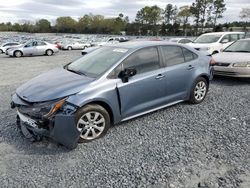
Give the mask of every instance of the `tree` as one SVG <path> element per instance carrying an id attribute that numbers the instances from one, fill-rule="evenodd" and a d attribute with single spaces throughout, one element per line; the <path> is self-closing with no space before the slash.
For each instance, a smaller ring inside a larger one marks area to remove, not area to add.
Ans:
<path id="1" fill-rule="evenodd" d="M 179 17 L 182 24 L 183 24 L 183 29 L 185 37 L 187 33 L 186 31 L 186 27 L 188 23 L 189 19 L 192 14 L 190 10 L 190 7 L 188 6 L 184 6 L 180 7 L 180 12 L 179 10 L 178 17 Z"/>
<path id="2" fill-rule="evenodd" d="M 217 19 L 221 18 L 224 16 L 222 15 L 225 10 L 226 12 L 226 6 L 225 8 L 226 4 L 225 5 L 224 0 L 215 0 L 213 4 L 212 12 L 213 16 L 211 18 L 213 21 L 213 28 L 215 29 L 217 23 Z"/>
<path id="3" fill-rule="evenodd" d="M 206 20 L 210 19 L 208 18 L 211 12 L 213 4 L 213 0 L 195 0 L 191 7 L 191 11 L 195 19 L 196 27 L 196 33 L 197 35 L 197 30 L 199 26 L 200 23 L 201 25 L 201 31 L 203 32 L 204 25 Z"/>
<path id="4" fill-rule="evenodd" d="M 57 30 L 57 32 L 68 33 L 72 33 L 76 32 L 77 21 L 73 19 L 74 18 L 67 16 L 69 17 L 58 17 L 56 20 L 56 26 L 55 26 Z"/>
<path id="5" fill-rule="evenodd" d="M 240 13 L 240 17 L 241 19 L 246 21 L 244 28 L 245 32 L 247 32 L 247 23 L 250 19 L 250 8 L 242 8 L 241 12 Z"/>
<path id="6" fill-rule="evenodd" d="M 46 19 L 40 19 L 40 20 L 36 22 L 35 26 L 36 28 L 36 32 L 46 33 L 51 32 L 51 23 Z"/>
<path id="7" fill-rule="evenodd" d="M 165 22 L 166 24 L 170 24 L 175 18 L 177 14 L 177 6 L 173 6 L 172 4 L 167 4 L 167 5 L 163 13 L 164 15 Z"/>

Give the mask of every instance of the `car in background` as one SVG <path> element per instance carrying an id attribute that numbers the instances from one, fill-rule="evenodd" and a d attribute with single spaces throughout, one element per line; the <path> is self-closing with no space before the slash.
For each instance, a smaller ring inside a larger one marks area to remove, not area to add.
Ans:
<path id="1" fill-rule="evenodd" d="M 211 33 L 207 33 L 202 35 L 195 39 L 192 43 L 188 43 L 188 45 L 196 49 L 196 50 L 205 51 L 212 55 L 213 54 L 219 53 L 225 48 L 234 42 L 245 37 L 245 33 L 243 32 L 215 32 Z"/>
<path id="2" fill-rule="evenodd" d="M 99 48 L 101 47 L 98 46 L 96 47 L 92 47 L 85 49 L 81 51 L 81 54 L 84 55 L 88 54 L 98 49 Z"/>
<path id="3" fill-rule="evenodd" d="M 224 49 L 222 53 L 216 54 L 213 57 L 216 63 L 215 62 L 214 69 L 214 75 L 219 75 L 224 76 L 235 77 L 250 78 L 250 39 L 242 39 L 235 42 L 229 46 L 225 49 Z"/>
<path id="4" fill-rule="evenodd" d="M 192 40 L 185 38 L 172 38 L 168 41 L 182 44 L 192 43 Z"/>
<path id="5" fill-rule="evenodd" d="M 9 48 L 19 46 L 20 44 L 16 42 L 7 42 L 9 43 L 5 43 L 0 46 L 0 54 L 5 53 L 6 53 L 6 52 Z"/>
<path id="6" fill-rule="evenodd" d="M 24 56 L 28 56 L 45 55 L 50 56 L 59 51 L 55 44 L 51 44 L 47 42 L 43 41 L 31 41 L 17 47 L 11 48 L 6 51 L 6 55 L 8 55 L 12 57 L 16 57 L 18 58 Z"/>
<path id="7" fill-rule="evenodd" d="M 69 148 L 75 148 L 78 142 L 90 142 L 105 135 L 112 124 L 116 124 L 187 100 L 194 104 L 201 103 L 205 98 L 208 91 L 211 66 L 210 68 L 211 57 L 203 55 L 197 51 L 189 47 L 177 44 L 161 42 L 129 42 L 102 47 L 61 68 L 54 69 L 31 80 L 18 88 L 12 97 L 11 108 L 17 108 L 18 122 L 24 135 L 28 138 L 34 138 L 44 136 L 49 137 Z"/>
<path id="8" fill-rule="evenodd" d="M 79 42 L 75 41 L 77 42 L 73 41 L 75 42 L 65 42 L 61 43 L 61 49 L 64 50 L 78 50 L 87 48 L 91 46 L 91 44 L 89 43 L 83 43 Z"/>
<path id="9" fill-rule="evenodd" d="M 108 38 L 97 39 L 96 41 L 92 43 L 92 46 L 100 46 L 98 47 L 112 44 L 116 44 L 122 42 L 126 42 L 129 40 L 124 37 L 112 37 L 110 38 L 106 39 Z"/>

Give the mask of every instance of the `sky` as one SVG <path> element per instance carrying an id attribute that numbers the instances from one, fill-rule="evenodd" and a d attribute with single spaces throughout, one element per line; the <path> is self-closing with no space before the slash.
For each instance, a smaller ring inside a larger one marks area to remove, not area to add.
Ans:
<path id="1" fill-rule="evenodd" d="M 106 17 L 114 17 L 121 13 L 129 17 L 132 22 L 135 17 L 137 11 L 145 6 L 150 6 L 157 5 L 162 8 L 165 8 L 166 4 L 170 3 L 178 6 L 191 5 L 194 0 L 11 0 L 3 1 L 5 0 L 0 0 L 4 2 L 0 4 L 0 22 L 22 22 L 25 20 L 30 20 L 35 21 L 42 18 L 48 19 L 48 20 L 53 22 L 57 17 L 64 16 L 70 16 L 77 19 L 85 14 L 93 13 L 94 14 L 100 14 Z M 250 7 L 250 0 L 225 0 L 227 10 L 226 11 L 223 18 L 218 21 L 222 23 L 225 22 L 237 21 L 240 20 L 239 15 L 242 8 Z"/>

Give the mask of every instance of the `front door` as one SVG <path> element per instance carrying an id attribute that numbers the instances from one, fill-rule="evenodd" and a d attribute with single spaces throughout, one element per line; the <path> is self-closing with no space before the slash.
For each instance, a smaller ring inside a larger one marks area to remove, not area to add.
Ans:
<path id="1" fill-rule="evenodd" d="M 128 83 L 124 83 L 120 80 L 118 81 L 117 86 L 120 98 L 121 104 L 121 114 L 123 119 L 138 115 L 147 111 L 158 107 L 163 105 L 165 101 L 166 92 L 166 84 L 165 69 L 160 66 L 159 54 L 156 47 L 151 47 L 139 50 L 135 52 L 126 59 L 122 64 L 122 69 L 131 68 L 136 70 L 137 74 L 129 79 Z"/>

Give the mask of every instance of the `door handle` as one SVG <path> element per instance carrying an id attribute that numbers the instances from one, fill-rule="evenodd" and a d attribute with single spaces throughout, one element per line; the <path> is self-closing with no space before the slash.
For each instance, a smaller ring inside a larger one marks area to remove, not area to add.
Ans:
<path id="1" fill-rule="evenodd" d="M 190 65 L 189 65 L 187 69 L 187 70 L 191 70 L 195 68 L 194 66 Z"/>
<path id="2" fill-rule="evenodd" d="M 154 78 L 157 79 L 161 79 L 165 77 L 165 75 L 159 74 Z"/>

